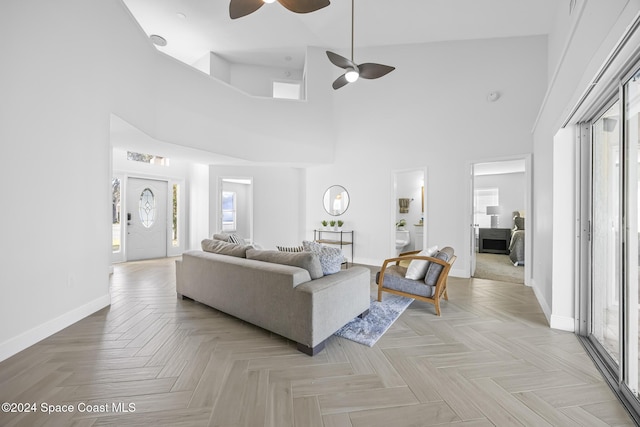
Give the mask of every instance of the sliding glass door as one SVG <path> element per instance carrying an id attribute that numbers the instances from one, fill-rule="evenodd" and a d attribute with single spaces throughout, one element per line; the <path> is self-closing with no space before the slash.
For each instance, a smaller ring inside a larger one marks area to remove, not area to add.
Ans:
<path id="1" fill-rule="evenodd" d="M 640 66 L 621 82 L 617 91 L 611 94 L 613 98 L 590 122 L 588 135 L 590 142 L 590 194 L 589 225 L 585 229 L 583 241 L 588 241 L 588 263 L 587 274 L 589 285 L 587 295 L 587 329 L 580 332 L 587 335 L 587 347 L 602 368 L 606 378 L 633 414 L 640 414 L 639 310 L 640 306 Z"/>
<path id="2" fill-rule="evenodd" d="M 621 237 L 620 233 L 621 207 L 620 202 L 621 176 L 620 161 L 621 157 L 620 144 L 620 103 L 615 101 L 592 125 L 592 219 L 591 286 L 592 284 L 591 336 L 605 351 L 614 370 L 618 371 L 620 344 L 619 314 L 621 269 L 620 256 Z"/>
<path id="3" fill-rule="evenodd" d="M 640 70 L 638 70 L 631 79 L 623 85 L 624 119 L 625 173 L 625 203 L 627 238 L 625 264 L 626 278 L 625 282 L 623 328 L 625 332 L 623 350 L 626 357 L 623 370 L 625 383 L 629 390 L 638 398 L 639 367 L 638 354 L 638 344 L 639 336 L 638 332 L 639 284 L 638 267 L 640 263 L 639 252 L 640 238 L 639 234 L 640 226 L 640 169 L 639 165 L 640 159 Z"/>

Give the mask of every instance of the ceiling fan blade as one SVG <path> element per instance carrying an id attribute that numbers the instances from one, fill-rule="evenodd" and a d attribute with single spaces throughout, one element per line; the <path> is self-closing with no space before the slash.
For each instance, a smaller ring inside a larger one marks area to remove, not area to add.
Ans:
<path id="1" fill-rule="evenodd" d="M 230 0 L 229 11 L 231 19 L 236 19 L 250 14 L 254 12 L 260 8 L 264 4 L 263 0 Z"/>
<path id="2" fill-rule="evenodd" d="M 346 78 L 345 75 L 342 75 L 336 79 L 333 83 L 332 86 L 334 90 L 336 90 L 344 86 L 349 83 Z"/>
<path id="3" fill-rule="evenodd" d="M 335 65 L 341 68 L 355 68 L 357 67 L 355 63 L 348 59 L 332 52 L 328 51 L 326 51 L 326 53 L 330 61 Z"/>
<path id="4" fill-rule="evenodd" d="M 280 4 L 289 10 L 296 13 L 308 13 L 316 11 L 325 7 L 330 4 L 330 0 L 278 0 Z"/>
<path id="5" fill-rule="evenodd" d="M 366 63 L 358 66 L 360 72 L 359 76 L 366 79 L 376 79 L 381 77 L 396 69 L 394 67 L 380 64 L 372 63 Z"/>

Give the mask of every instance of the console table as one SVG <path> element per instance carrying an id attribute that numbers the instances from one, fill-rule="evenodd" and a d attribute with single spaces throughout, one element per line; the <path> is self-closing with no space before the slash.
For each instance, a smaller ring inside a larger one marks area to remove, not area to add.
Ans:
<path id="1" fill-rule="evenodd" d="M 315 229 L 314 232 L 314 241 L 324 244 L 335 245 L 339 245 L 342 251 L 344 246 L 350 246 L 351 250 L 351 263 L 353 263 L 354 249 L 354 231 L 352 230 L 348 231 L 322 230 Z M 347 269 L 349 264 L 348 258 L 345 262 Z"/>
<path id="2" fill-rule="evenodd" d="M 511 229 L 507 228 L 479 228 L 479 253 L 509 254 L 509 245 L 511 237 Z"/>

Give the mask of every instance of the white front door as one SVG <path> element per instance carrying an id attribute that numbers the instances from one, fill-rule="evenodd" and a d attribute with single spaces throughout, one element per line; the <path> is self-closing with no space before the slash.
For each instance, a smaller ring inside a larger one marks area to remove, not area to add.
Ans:
<path id="1" fill-rule="evenodd" d="M 167 253 L 167 182 L 163 181 L 137 178 L 128 178 L 126 192 L 126 242 L 127 261 L 165 257 Z"/>

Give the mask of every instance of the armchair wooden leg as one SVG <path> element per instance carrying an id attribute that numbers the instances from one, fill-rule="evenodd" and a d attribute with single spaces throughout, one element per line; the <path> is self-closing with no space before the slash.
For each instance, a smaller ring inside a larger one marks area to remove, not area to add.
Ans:
<path id="1" fill-rule="evenodd" d="M 446 288 L 443 294 L 444 299 L 447 300 L 448 300 L 448 296 Z"/>
<path id="2" fill-rule="evenodd" d="M 382 290 L 379 286 L 378 288 L 378 292 L 377 301 L 380 302 L 382 301 Z"/>

